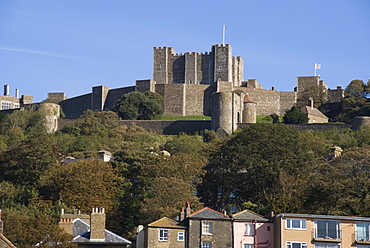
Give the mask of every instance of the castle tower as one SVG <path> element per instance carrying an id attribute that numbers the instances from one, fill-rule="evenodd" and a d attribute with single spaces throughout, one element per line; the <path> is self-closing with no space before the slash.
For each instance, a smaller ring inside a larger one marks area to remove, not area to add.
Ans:
<path id="1" fill-rule="evenodd" d="M 249 94 L 246 94 L 244 97 L 243 110 L 242 119 L 242 123 L 256 123 L 256 105 L 257 105 L 253 100 Z"/>
<path id="2" fill-rule="evenodd" d="M 231 92 L 218 92 L 213 94 L 213 109 L 211 125 L 212 125 L 212 129 L 217 131 L 219 130 L 223 130 L 227 133 L 230 134 L 234 131 L 233 128 L 233 124 L 234 120 L 233 115 L 233 93 Z"/>
<path id="3" fill-rule="evenodd" d="M 105 219 L 106 221 L 105 209 L 102 207 L 93 207 L 90 219 L 90 240 L 105 240 Z"/>
<path id="4" fill-rule="evenodd" d="M 233 61 L 232 52 L 232 48 L 229 44 L 221 45 L 217 44 L 212 46 L 212 52 L 214 60 L 214 81 L 223 81 L 232 82 L 233 78 L 232 75 Z"/>
<path id="5" fill-rule="evenodd" d="M 171 60 L 171 56 L 175 53 L 175 50 L 171 47 L 154 47 L 154 59 L 153 76 L 153 80 L 155 81 L 159 84 L 167 84 L 172 82 L 169 82 L 169 71 L 172 71 L 170 60 Z"/>

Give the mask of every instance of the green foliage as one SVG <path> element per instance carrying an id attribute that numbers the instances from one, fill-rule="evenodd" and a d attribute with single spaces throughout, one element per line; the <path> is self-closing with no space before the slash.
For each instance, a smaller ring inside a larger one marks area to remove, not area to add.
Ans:
<path id="1" fill-rule="evenodd" d="M 72 236 L 66 233 L 55 224 L 53 218 L 41 211 L 30 208 L 28 209 L 23 208 L 21 209 L 4 209 L 3 219 L 6 224 L 6 228 L 4 230 L 4 234 L 12 243 L 18 247 L 27 248 L 31 248 L 38 244 L 38 247 L 50 247 L 49 243 L 59 244 L 56 246 L 63 248 L 75 248 L 78 246 L 70 242 Z"/>
<path id="2" fill-rule="evenodd" d="M 273 123 L 273 118 L 271 116 L 267 115 L 258 115 L 256 121 L 259 124 L 269 124 Z"/>
<path id="3" fill-rule="evenodd" d="M 275 114 L 271 114 L 270 116 L 272 119 L 272 123 L 280 123 L 281 121 L 281 117 L 278 115 L 274 113 Z"/>
<path id="4" fill-rule="evenodd" d="M 192 136 L 184 134 L 179 134 L 181 135 L 176 136 L 171 140 L 168 141 L 163 147 L 164 150 L 166 150 L 172 154 L 185 153 L 185 154 L 198 155 L 200 154 L 204 146 L 203 145 L 202 137 L 200 136 Z"/>
<path id="5" fill-rule="evenodd" d="M 286 212 L 296 211 L 301 209 L 305 191 L 309 176 L 313 170 L 313 166 L 316 162 L 318 155 L 311 147 L 324 146 L 319 140 L 311 139 L 301 135 L 299 131 L 281 124 L 276 125 L 258 124 L 242 130 L 227 141 L 216 152 L 211 155 L 210 163 L 205 167 L 207 171 L 203 183 L 198 190 L 203 202 L 207 205 L 219 210 L 234 205 L 239 205 L 244 202 L 249 201 L 262 206 L 271 211 Z"/>
<path id="6" fill-rule="evenodd" d="M 315 108 L 319 108 L 322 104 L 326 103 L 328 99 L 328 93 L 326 88 L 322 85 L 316 85 L 318 86 L 314 86 L 310 87 L 301 93 L 299 98 L 297 100 L 297 106 L 300 108 L 308 105 L 309 99 L 312 98 L 314 102 L 314 106 Z"/>
<path id="7" fill-rule="evenodd" d="M 43 188 L 42 192 L 43 192 L 45 198 L 56 202 L 60 200 L 68 206 L 72 208 L 76 208 L 86 212 L 89 212 L 92 206 L 105 206 L 108 212 L 112 209 L 114 196 L 116 191 L 116 184 L 119 179 L 111 165 L 100 160 L 84 160 L 56 166 L 54 169 L 46 173 L 42 182 Z"/>
<path id="8" fill-rule="evenodd" d="M 122 95 L 115 105 L 112 110 L 117 113 L 120 118 L 127 120 L 150 120 L 159 115 L 163 114 L 163 98 L 159 94 L 151 92 L 140 93 L 140 92 L 135 91 L 130 93 Z"/>
<path id="9" fill-rule="evenodd" d="M 297 106 L 293 106 L 290 110 L 287 111 L 283 118 L 285 124 L 305 124 L 309 121 L 308 120 L 307 114 L 306 114 L 300 110 Z"/>
<path id="10" fill-rule="evenodd" d="M 343 106 L 343 115 L 342 120 L 347 123 L 351 123 L 354 117 L 364 115 L 370 115 L 370 109 L 369 107 L 370 103 L 368 103 L 367 97 L 370 92 L 370 79 L 367 85 L 361 80 L 353 80 L 347 87 L 344 93 Z"/>
<path id="11" fill-rule="evenodd" d="M 178 116 L 165 115 L 161 116 L 157 116 L 153 119 L 158 120 L 211 120 L 211 117 L 209 116 Z"/>

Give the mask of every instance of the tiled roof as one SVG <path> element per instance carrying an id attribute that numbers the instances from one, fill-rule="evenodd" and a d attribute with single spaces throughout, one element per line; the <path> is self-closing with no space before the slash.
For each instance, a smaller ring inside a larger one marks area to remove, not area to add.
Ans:
<path id="1" fill-rule="evenodd" d="M 180 228 L 184 228 L 184 226 L 180 223 L 167 217 L 164 217 L 160 219 L 149 224 L 148 223 L 148 227 L 159 227 Z"/>
<path id="2" fill-rule="evenodd" d="M 249 94 L 246 94 L 244 98 L 244 102 L 251 103 L 255 103 L 255 102 Z"/>
<path id="3" fill-rule="evenodd" d="M 207 207 L 206 207 L 194 213 L 189 216 L 190 219 L 223 219 L 225 220 L 230 219 L 229 217 L 221 213 Z"/>
<path id="4" fill-rule="evenodd" d="M 248 210 L 244 210 L 244 211 L 237 213 L 233 215 L 233 219 L 238 220 L 252 221 L 263 222 L 269 222 L 270 220 L 264 217 L 253 212 Z"/>
<path id="5" fill-rule="evenodd" d="M 73 222 L 73 233 L 74 237 L 73 242 L 78 243 L 84 244 L 85 243 L 104 244 L 125 245 L 130 245 L 131 243 L 130 241 L 108 230 L 105 230 L 105 240 L 103 241 L 90 240 L 90 225 L 80 219 L 75 219 Z"/>
<path id="6" fill-rule="evenodd" d="M 309 106 L 305 106 L 301 109 L 304 113 L 308 113 L 306 114 L 316 116 L 323 118 L 327 118 L 328 120 L 328 117 L 326 116 L 320 111 L 316 108 L 312 108 Z"/>
<path id="7" fill-rule="evenodd" d="M 18 248 L 12 244 L 4 235 L 0 233 L 0 248 Z"/>

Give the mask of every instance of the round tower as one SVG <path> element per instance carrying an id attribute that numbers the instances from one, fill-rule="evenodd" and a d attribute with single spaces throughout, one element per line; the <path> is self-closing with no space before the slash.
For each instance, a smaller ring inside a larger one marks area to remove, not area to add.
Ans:
<path id="1" fill-rule="evenodd" d="M 370 116 L 358 116 L 353 119 L 353 129 L 355 130 L 359 130 L 361 126 L 370 126 Z"/>
<path id="2" fill-rule="evenodd" d="M 231 92 L 218 92 L 213 94 L 213 100 L 214 106 L 213 104 L 212 125 L 212 129 L 216 131 L 220 131 L 223 130 L 230 135 L 233 131 L 233 111 L 232 107 L 233 93 Z"/>
<path id="3" fill-rule="evenodd" d="M 248 93 L 244 97 L 242 120 L 242 123 L 256 123 L 256 104 Z"/>

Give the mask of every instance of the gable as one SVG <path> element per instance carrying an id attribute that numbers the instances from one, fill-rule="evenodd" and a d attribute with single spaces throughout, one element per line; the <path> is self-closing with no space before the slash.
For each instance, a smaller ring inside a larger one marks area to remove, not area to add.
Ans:
<path id="1" fill-rule="evenodd" d="M 218 220 L 216 219 L 223 220 L 229 220 L 231 219 L 227 216 L 223 214 L 212 209 L 206 207 L 196 212 L 189 216 L 189 219 L 211 219 Z"/>

